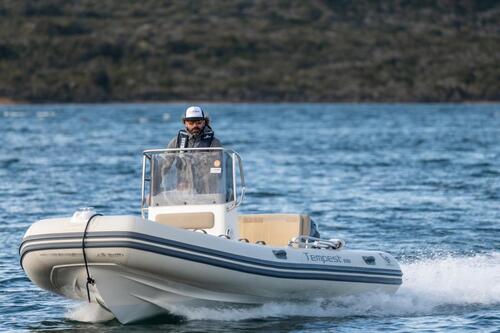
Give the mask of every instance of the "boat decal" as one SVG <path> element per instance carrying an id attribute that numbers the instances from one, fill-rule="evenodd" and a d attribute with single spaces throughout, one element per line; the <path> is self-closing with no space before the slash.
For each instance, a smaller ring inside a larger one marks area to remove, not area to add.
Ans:
<path id="1" fill-rule="evenodd" d="M 157 244 L 175 247 L 189 251 L 220 257 L 225 259 L 263 266 L 290 269 L 304 269 L 310 271 L 315 270 L 367 274 L 384 275 L 402 277 L 402 272 L 398 269 L 390 269 L 361 267 L 343 266 L 338 265 L 306 264 L 290 262 L 279 262 L 248 257 L 204 247 L 168 239 L 135 232 L 122 231 L 88 232 L 86 239 L 90 240 L 92 239 L 118 237 L 123 238 L 128 238 L 146 241 Z M 30 236 L 26 237 L 20 247 L 20 251 L 26 243 L 34 241 L 45 240 L 43 241 L 53 240 L 72 239 L 76 238 L 81 239 L 82 233 L 58 233 L 56 234 L 49 234 Z"/>
<path id="2" fill-rule="evenodd" d="M 402 284 L 401 278 L 395 278 L 375 276 L 368 276 L 336 274 L 326 271 L 316 271 L 312 270 L 306 272 L 275 270 L 264 267 L 259 267 L 243 265 L 237 262 L 230 262 L 211 257 L 207 257 L 196 253 L 191 253 L 180 251 L 174 248 L 166 248 L 148 244 L 125 240 L 115 241 L 93 241 L 86 245 L 86 248 L 127 248 L 149 252 L 176 258 L 223 268 L 241 272 L 279 278 L 294 279 L 335 281 L 369 283 L 398 285 Z M 81 248 L 81 242 L 76 242 L 54 243 L 42 243 L 25 246 L 22 252 L 21 259 L 29 252 L 47 250 L 57 250 Z"/>
<path id="3" fill-rule="evenodd" d="M 394 265 L 391 260 L 388 256 L 383 254 L 384 253 L 379 253 L 379 256 L 385 261 L 387 265 L 391 266 L 395 266 Z"/>

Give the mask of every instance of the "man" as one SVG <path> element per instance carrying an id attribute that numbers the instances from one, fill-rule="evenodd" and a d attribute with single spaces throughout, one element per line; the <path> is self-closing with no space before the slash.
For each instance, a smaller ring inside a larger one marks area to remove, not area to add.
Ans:
<path id="1" fill-rule="evenodd" d="M 211 153 L 207 152 L 200 156 L 197 154 L 190 154 L 170 155 L 171 161 L 164 162 L 162 168 L 162 176 L 170 172 L 175 172 L 176 185 L 177 191 L 183 191 L 193 189 L 197 193 L 201 193 L 205 194 L 217 191 L 218 178 L 220 174 L 211 172 L 211 168 L 216 168 L 220 167 L 221 162 L 221 151 Z M 222 147 L 221 142 L 214 136 L 214 132 L 209 124 L 209 119 L 200 106 L 190 106 L 185 111 L 182 119 L 185 129 L 180 130 L 177 136 L 170 141 L 167 148 L 197 148 Z M 175 164 L 175 168 L 170 167 Z"/>
<path id="2" fill-rule="evenodd" d="M 185 129 L 180 130 L 177 136 L 170 141 L 167 148 L 188 148 L 221 147 L 222 145 L 220 141 L 214 136 L 214 132 L 209 124 L 209 119 L 205 114 L 201 107 L 197 106 L 190 106 L 185 111 L 182 119 Z"/>

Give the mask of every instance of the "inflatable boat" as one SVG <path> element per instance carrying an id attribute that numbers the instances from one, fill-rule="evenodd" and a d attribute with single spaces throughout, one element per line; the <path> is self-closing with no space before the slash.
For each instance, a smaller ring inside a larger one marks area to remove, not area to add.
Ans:
<path id="1" fill-rule="evenodd" d="M 165 313 L 179 305 L 223 303 L 260 304 L 271 301 L 295 301 L 372 292 L 394 293 L 402 283 L 402 274 L 398 262 L 390 254 L 380 251 L 349 250 L 342 239 L 320 239 L 315 223 L 305 214 L 237 214 L 244 197 L 245 185 L 241 158 L 235 151 L 219 148 L 147 150 L 143 154 L 141 215 L 104 216 L 89 208 L 78 210 L 70 217 L 48 219 L 35 222 L 27 231 L 20 246 L 21 265 L 29 278 L 41 288 L 69 298 L 97 303 L 112 314 L 122 323 L 129 323 Z"/>

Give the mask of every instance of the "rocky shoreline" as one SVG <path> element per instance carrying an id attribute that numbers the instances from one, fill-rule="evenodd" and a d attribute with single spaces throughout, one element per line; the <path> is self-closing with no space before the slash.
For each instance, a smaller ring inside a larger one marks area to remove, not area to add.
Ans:
<path id="1" fill-rule="evenodd" d="M 200 2 L 196 1 L 130 3 L 116 0 L 72 2 L 49 0 L 41 2 L 7 0 L 0 4 L 0 94 L 6 101 L 91 103 L 148 101 L 155 102 L 196 101 L 225 102 L 467 102 L 500 101 L 500 3 L 493 1 L 389 1 L 385 2 L 273 1 Z"/>

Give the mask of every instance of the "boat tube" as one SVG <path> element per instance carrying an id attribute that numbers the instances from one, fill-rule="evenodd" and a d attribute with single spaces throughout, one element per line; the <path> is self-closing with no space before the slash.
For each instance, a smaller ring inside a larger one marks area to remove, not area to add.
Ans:
<path id="1" fill-rule="evenodd" d="M 102 216 L 90 208 L 77 210 L 72 217 L 38 220 L 27 230 L 20 247 L 21 265 L 30 279 L 42 288 L 69 298 L 97 303 L 116 317 L 122 323 L 130 323 L 167 312 L 177 305 L 206 304 L 221 302 L 244 304 L 262 304 L 269 301 L 290 301 L 374 292 L 395 293 L 403 281 L 399 263 L 389 253 L 378 251 L 350 250 L 345 248 L 345 241 L 338 239 L 321 239 L 312 221 L 307 215 L 293 214 L 238 214 L 238 208 L 244 199 L 245 187 L 241 158 L 235 151 L 221 148 L 175 149 L 146 150 L 143 155 L 141 216 Z"/>

